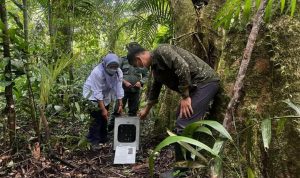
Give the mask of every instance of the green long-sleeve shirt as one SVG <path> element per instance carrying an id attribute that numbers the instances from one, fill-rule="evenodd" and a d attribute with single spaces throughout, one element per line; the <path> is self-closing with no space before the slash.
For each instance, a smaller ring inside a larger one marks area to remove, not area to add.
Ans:
<path id="1" fill-rule="evenodd" d="M 201 59 L 195 55 L 181 48 L 172 45 L 166 44 L 161 45 L 152 52 L 152 61 L 151 68 L 154 80 L 150 91 L 149 98 L 149 102 L 157 102 L 161 88 L 163 84 L 169 88 L 180 93 L 183 98 L 189 97 L 190 90 L 197 86 L 202 85 L 214 81 L 219 81 L 219 78 L 213 69 Z"/>
<path id="2" fill-rule="evenodd" d="M 126 58 L 122 58 L 121 71 L 122 69 L 123 75 L 123 79 L 127 81 L 133 85 L 134 85 L 138 82 L 139 82 L 143 85 L 147 80 L 148 74 L 148 70 L 145 68 L 140 68 L 131 66 Z M 125 92 L 138 92 L 140 88 L 134 87 L 129 88 L 124 85 L 123 84 L 123 88 Z"/>

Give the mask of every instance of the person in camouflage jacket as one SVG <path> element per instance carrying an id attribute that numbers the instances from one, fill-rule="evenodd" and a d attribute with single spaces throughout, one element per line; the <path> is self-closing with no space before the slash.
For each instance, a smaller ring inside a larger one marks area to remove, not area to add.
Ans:
<path id="1" fill-rule="evenodd" d="M 123 106 L 124 108 L 127 102 L 128 106 L 128 115 L 131 116 L 136 116 L 138 110 L 140 98 L 140 91 L 142 87 L 147 80 L 148 70 L 145 68 L 134 67 L 130 65 L 126 57 L 123 57 L 122 60 L 121 69 L 123 73 L 123 83 L 124 95 L 123 102 Z"/>
<path id="2" fill-rule="evenodd" d="M 154 80 L 150 90 L 146 107 L 141 110 L 138 115 L 142 119 L 146 118 L 152 106 L 158 102 L 158 98 L 162 87 L 164 85 L 180 94 L 181 98 L 176 116 L 176 133 L 180 135 L 185 127 L 189 124 L 197 121 L 203 118 L 208 110 L 210 102 L 212 101 L 218 90 L 219 86 L 219 78 L 213 69 L 205 62 L 195 55 L 183 49 L 173 45 L 165 44 L 160 45 L 151 52 L 145 49 L 137 43 L 133 42 L 127 45 L 128 54 L 127 57 L 130 64 L 136 67 L 143 67 L 151 69 L 152 75 Z M 179 161 L 183 160 L 183 156 L 180 154 L 180 150 L 175 144 L 176 160 Z"/>

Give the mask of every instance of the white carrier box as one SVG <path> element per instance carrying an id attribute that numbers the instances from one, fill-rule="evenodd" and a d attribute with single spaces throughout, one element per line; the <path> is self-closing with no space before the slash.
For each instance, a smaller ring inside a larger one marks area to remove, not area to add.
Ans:
<path id="1" fill-rule="evenodd" d="M 136 152 L 139 148 L 140 126 L 140 121 L 138 117 L 117 117 L 116 119 L 115 117 L 114 136 L 114 150 L 116 150 L 114 160 L 114 164 L 134 164 L 135 162 Z"/>

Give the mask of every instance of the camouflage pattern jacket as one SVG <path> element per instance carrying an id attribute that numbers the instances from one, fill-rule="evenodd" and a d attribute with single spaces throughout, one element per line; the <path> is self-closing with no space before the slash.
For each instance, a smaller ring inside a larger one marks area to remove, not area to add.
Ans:
<path id="1" fill-rule="evenodd" d="M 154 81 L 151 88 L 150 93 L 148 98 L 149 102 L 157 102 L 160 91 L 163 84 L 172 90 L 176 91 L 181 94 L 183 98 L 189 97 L 190 92 L 195 88 L 200 85 L 204 85 L 210 82 L 219 81 L 219 78 L 213 69 L 205 62 L 195 55 L 181 48 L 177 47 L 173 45 L 166 44 L 162 44 L 152 52 L 152 59 L 151 70 L 153 75 Z"/>
<path id="2" fill-rule="evenodd" d="M 123 73 L 123 80 L 125 80 L 132 84 L 133 87 L 138 81 L 143 85 L 147 80 L 148 74 L 148 70 L 145 68 L 140 68 L 131 66 L 126 58 L 123 57 L 121 60 L 122 60 L 121 69 Z M 125 92 L 138 92 L 139 90 L 139 88 L 135 87 L 127 88 L 123 83 L 123 88 Z"/>

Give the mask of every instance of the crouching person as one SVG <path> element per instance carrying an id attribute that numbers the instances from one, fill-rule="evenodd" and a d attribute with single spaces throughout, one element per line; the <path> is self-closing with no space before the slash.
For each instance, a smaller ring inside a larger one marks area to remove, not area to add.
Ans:
<path id="1" fill-rule="evenodd" d="M 88 141 L 94 145 L 107 142 L 107 122 L 109 115 L 108 111 L 109 109 L 109 104 L 116 99 L 118 100 L 118 108 L 117 112 L 121 113 L 123 108 L 122 99 L 124 95 L 124 91 L 122 87 L 123 74 L 120 68 L 119 58 L 116 54 L 110 53 L 103 58 L 101 63 L 94 68 L 89 76 L 85 82 L 83 88 L 83 96 L 93 104 L 95 108 L 89 108 L 90 112 L 90 115 L 93 119 L 92 123 L 91 123 L 87 137 Z"/>

